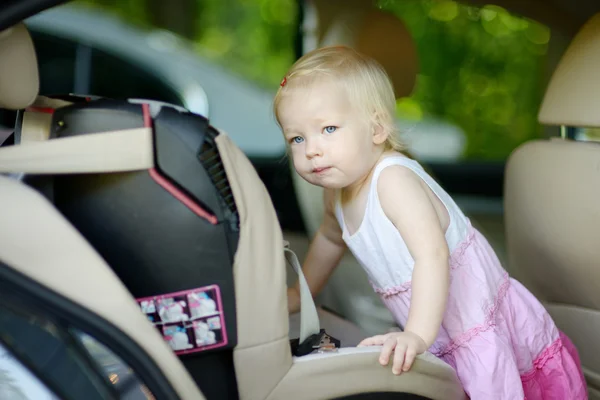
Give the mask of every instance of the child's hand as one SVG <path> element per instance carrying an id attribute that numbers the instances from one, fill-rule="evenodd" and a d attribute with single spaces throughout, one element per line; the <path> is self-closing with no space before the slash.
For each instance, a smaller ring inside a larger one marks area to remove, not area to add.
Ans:
<path id="1" fill-rule="evenodd" d="M 392 371 L 395 375 L 399 375 L 402 371 L 406 372 L 410 369 L 416 356 L 426 351 L 427 346 L 423 339 L 415 333 L 409 332 L 394 332 L 384 335 L 380 335 L 365 339 L 357 346 L 372 346 L 383 345 L 379 360 L 382 365 L 388 365 L 392 352 L 394 352 Z"/>

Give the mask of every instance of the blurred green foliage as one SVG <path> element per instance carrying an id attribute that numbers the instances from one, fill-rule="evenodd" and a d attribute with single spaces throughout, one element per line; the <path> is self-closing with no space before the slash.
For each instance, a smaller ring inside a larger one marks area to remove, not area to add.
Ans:
<path id="1" fill-rule="evenodd" d="M 463 157 L 467 159 L 501 160 L 506 158 L 514 148 L 523 142 L 540 135 L 541 128 L 537 121 L 537 114 L 543 93 L 543 70 L 550 34 L 549 29 L 539 23 L 511 15 L 505 9 L 495 6 L 479 8 L 464 5 L 448 0 L 378 0 L 379 8 L 393 13 L 403 20 L 416 41 L 420 61 L 420 70 L 415 91 L 411 97 L 398 100 L 398 113 L 406 119 L 419 119 L 428 115 L 441 118 L 458 126 L 464 131 L 467 138 L 467 146 Z"/>
<path id="2" fill-rule="evenodd" d="M 97 0 L 79 0 L 77 3 L 104 9 L 118 15 L 127 21 L 143 28 L 163 28 L 178 33 L 178 25 L 182 24 L 176 13 L 172 21 L 161 19 L 165 26 L 161 26 L 155 22 L 160 19 L 154 14 L 166 11 L 157 2 L 162 2 L 170 7 L 181 7 L 196 11 L 198 15 L 190 15 L 195 21 L 195 33 L 189 37 L 198 53 L 251 80 L 262 87 L 274 90 L 295 59 L 294 41 L 298 27 L 298 4 L 296 0 L 171 0 Z"/>
<path id="3" fill-rule="evenodd" d="M 404 118 L 413 119 L 436 117 L 461 127 L 468 139 L 463 159 L 503 160 L 520 143 L 540 135 L 541 129 L 536 119 L 543 89 L 543 67 L 550 35 L 549 29 L 539 23 L 514 16 L 498 6 L 475 7 L 463 5 L 451 0 L 377 0 L 378 6 L 403 20 L 416 41 L 420 60 L 420 71 L 415 92 L 410 98 L 398 99 L 398 114 Z M 298 27 L 298 6 L 295 0 L 171 0 L 170 7 L 189 7 L 194 13 L 195 28 L 189 38 L 199 53 L 263 87 L 274 90 L 295 58 L 294 40 Z M 103 7 L 137 25 L 150 28 L 157 24 L 156 13 L 165 13 L 164 9 L 158 9 L 157 0 L 81 0 L 80 3 Z M 177 33 L 178 21 L 174 20 L 171 26 L 161 26 Z"/>

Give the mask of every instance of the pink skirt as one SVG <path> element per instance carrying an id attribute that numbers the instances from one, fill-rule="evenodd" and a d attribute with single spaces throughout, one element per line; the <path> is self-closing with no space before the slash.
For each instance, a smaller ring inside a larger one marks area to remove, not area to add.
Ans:
<path id="1" fill-rule="evenodd" d="M 452 253 L 450 265 L 451 270 L 450 289 L 447 307 L 437 340 L 429 350 L 454 368 L 470 400 L 587 400 L 587 390 L 577 350 L 565 334 L 559 331 L 542 304 L 522 285 L 516 280 L 509 278 L 486 239 L 472 227 L 468 238 Z M 411 291 L 410 281 L 400 286 L 378 291 L 384 303 L 394 316 L 400 326 L 405 326 L 410 305 Z"/>

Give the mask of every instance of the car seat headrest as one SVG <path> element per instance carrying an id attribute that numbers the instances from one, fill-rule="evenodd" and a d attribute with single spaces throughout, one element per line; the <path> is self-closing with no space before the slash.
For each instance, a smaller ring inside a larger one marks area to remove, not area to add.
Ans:
<path id="1" fill-rule="evenodd" d="M 39 87 L 39 81 L 37 61 L 34 45 L 30 35 L 24 23 L 20 23 L 0 32 L 0 83 L 0 107 L 15 110 L 22 109 L 32 104 L 38 95 Z"/>
<path id="2" fill-rule="evenodd" d="M 600 14 L 595 14 L 583 27 L 573 40 L 558 65 L 548 86 L 539 114 L 539 121 L 544 124 L 583 127 L 600 127 L 600 115 L 598 111 L 600 104 L 600 79 L 598 79 L 598 64 L 600 64 Z"/>
<path id="3" fill-rule="evenodd" d="M 412 37 L 403 22 L 396 16 L 378 9 L 370 2 L 358 1 L 349 2 L 338 0 L 319 0 L 314 2 L 317 10 L 321 33 L 319 46 L 334 45 L 339 44 L 349 46 L 366 55 L 378 61 L 385 69 L 393 84 L 396 98 L 409 96 L 415 87 L 418 70 L 418 58 L 416 46 Z"/>

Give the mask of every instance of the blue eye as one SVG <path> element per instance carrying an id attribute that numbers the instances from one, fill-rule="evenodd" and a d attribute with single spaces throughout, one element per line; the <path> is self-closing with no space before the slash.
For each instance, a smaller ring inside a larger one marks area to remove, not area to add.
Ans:
<path id="1" fill-rule="evenodd" d="M 337 127 L 333 126 L 328 126 L 324 128 L 324 132 L 329 134 L 334 133 L 337 129 Z"/>
<path id="2" fill-rule="evenodd" d="M 299 144 L 303 142 L 304 140 L 305 139 L 299 136 L 297 136 L 293 138 L 292 137 L 291 142 L 294 143 Z"/>

